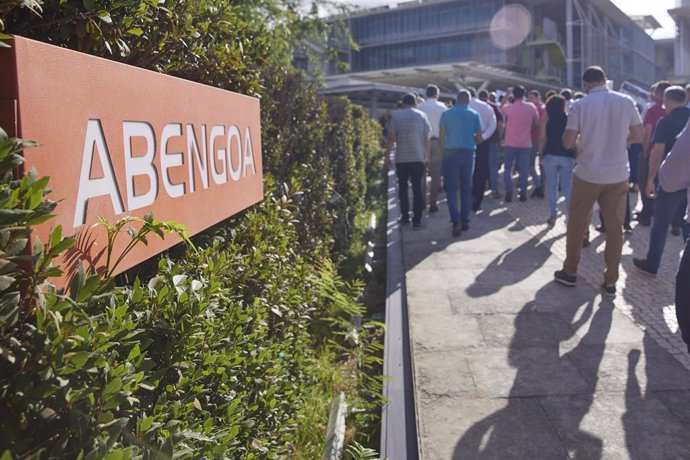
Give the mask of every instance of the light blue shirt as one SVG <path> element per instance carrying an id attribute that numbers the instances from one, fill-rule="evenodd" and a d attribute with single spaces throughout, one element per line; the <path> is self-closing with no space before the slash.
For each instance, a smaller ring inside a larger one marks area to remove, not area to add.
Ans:
<path id="1" fill-rule="evenodd" d="M 481 127 L 480 116 L 476 111 L 463 104 L 457 104 L 442 114 L 440 124 L 441 128 L 444 128 L 446 133 L 444 145 L 445 149 L 463 149 L 476 150 L 475 133 L 482 131 Z"/>

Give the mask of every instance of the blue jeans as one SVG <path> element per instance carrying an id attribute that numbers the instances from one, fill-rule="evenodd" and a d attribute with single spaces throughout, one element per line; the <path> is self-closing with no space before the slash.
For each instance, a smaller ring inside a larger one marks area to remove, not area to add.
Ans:
<path id="1" fill-rule="evenodd" d="M 575 163 L 575 159 L 570 157 L 553 155 L 548 154 L 544 156 L 544 174 L 546 177 L 546 183 L 550 212 L 550 216 L 554 218 L 557 216 L 557 204 L 559 183 L 565 199 L 566 213 L 570 205 L 570 197 L 572 185 L 572 176 Z"/>
<path id="2" fill-rule="evenodd" d="M 443 174 L 448 206 L 451 220 L 454 223 L 469 223 L 469 215 L 471 207 L 472 197 L 472 181 L 474 165 L 474 151 L 467 149 L 446 149 L 443 164 Z M 460 212 L 458 212 L 458 190 L 460 193 Z"/>
<path id="3" fill-rule="evenodd" d="M 655 200 L 654 217 L 653 223 L 650 234 L 650 241 L 647 256 L 647 267 L 653 271 L 657 271 L 659 266 L 671 223 L 678 212 L 679 207 L 684 207 L 686 202 L 687 191 L 684 189 L 669 194 L 659 187 L 657 189 L 657 196 Z"/>
<path id="4" fill-rule="evenodd" d="M 512 193 L 513 189 L 512 172 L 514 162 L 517 162 L 517 166 L 519 174 L 520 194 L 526 196 L 527 192 L 529 169 L 529 163 L 531 148 L 521 148 L 505 147 L 504 152 L 504 162 L 505 168 L 504 177 L 505 191 Z"/>
<path id="5" fill-rule="evenodd" d="M 498 181 L 499 157 L 499 143 L 489 143 L 489 177 L 490 189 L 495 192 L 499 190 Z"/>

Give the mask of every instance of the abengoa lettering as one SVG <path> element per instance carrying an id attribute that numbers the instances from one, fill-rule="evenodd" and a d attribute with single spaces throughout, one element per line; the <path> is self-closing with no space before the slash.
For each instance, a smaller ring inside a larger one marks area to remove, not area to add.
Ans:
<path id="1" fill-rule="evenodd" d="M 98 197 L 109 197 L 115 213 L 119 214 L 152 205 L 159 195 L 161 182 L 166 194 L 172 198 L 179 198 L 202 189 L 208 189 L 211 184 L 222 186 L 230 180 L 236 182 L 249 175 L 257 175 L 250 129 L 247 125 L 243 130 L 235 125 L 214 125 L 209 130 L 206 124 L 199 125 L 178 123 L 165 124 L 158 138 L 152 125 L 145 121 L 122 121 L 124 152 L 126 203 L 125 208 L 113 168 L 104 130 L 99 119 L 90 119 L 87 123 L 73 226 L 77 227 L 85 224 L 88 200 Z M 182 167 L 187 164 L 187 182 L 173 183 L 169 175 L 170 169 Z M 149 182 L 148 190 L 143 193 L 135 194 L 134 179 L 139 176 L 146 176 Z M 175 138 L 182 138 L 186 147 L 184 152 L 169 152 L 169 142 Z M 103 177 L 92 178 L 91 173 L 96 155 L 103 170 Z M 145 153 L 133 152 L 133 141 L 136 137 L 143 139 L 146 146 Z M 197 183 L 195 169 L 202 180 Z"/>

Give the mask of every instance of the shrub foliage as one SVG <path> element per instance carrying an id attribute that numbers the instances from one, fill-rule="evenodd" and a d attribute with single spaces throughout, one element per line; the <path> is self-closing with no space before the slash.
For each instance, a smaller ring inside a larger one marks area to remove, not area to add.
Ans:
<path id="1" fill-rule="evenodd" d="M 12 174 L 29 142 L 3 137 L 0 141 L 0 452 L 3 458 L 289 458 L 305 450 L 302 431 L 323 427 L 305 426 L 305 411 L 315 391 L 347 390 L 361 425 L 374 424 L 380 380 L 367 375 L 377 362 L 376 328 L 353 329 L 348 319 L 363 312 L 355 300 L 361 291 L 355 272 L 338 270 L 357 254 L 361 233 L 356 220 L 371 207 L 371 186 L 379 157 L 378 128 L 361 109 L 339 99 L 325 99 L 318 95 L 318 84 L 289 67 L 290 40 L 318 29 L 315 18 L 296 15 L 294 3 L 280 0 L 224 1 L 46 1 L 0 1 L 0 28 L 15 33 L 204 83 L 261 97 L 266 194 L 264 202 L 195 238 L 182 257 L 161 256 L 155 272 L 129 286 L 117 286 L 111 277 L 82 270 L 66 291 L 58 290 L 48 282 L 61 271 L 51 263 L 74 243 L 57 226 L 48 241 L 28 246 L 32 227 L 49 219 L 54 206 L 47 195 L 48 180 L 33 172 L 18 180 Z M 324 357 L 348 365 L 349 387 L 338 388 L 321 373 Z M 120 226 L 135 226 L 134 235 L 162 229 L 180 231 L 176 225 L 148 219 Z"/>

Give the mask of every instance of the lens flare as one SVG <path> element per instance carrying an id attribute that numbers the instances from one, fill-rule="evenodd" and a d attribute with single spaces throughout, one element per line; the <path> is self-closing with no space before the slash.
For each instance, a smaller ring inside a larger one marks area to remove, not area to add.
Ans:
<path id="1" fill-rule="evenodd" d="M 496 13 L 491 22 L 490 31 L 491 40 L 496 47 L 504 50 L 516 47 L 524 41 L 528 36 L 532 26 L 532 18 L 530 13 L 524 6 L 516 4 L 510 4 L 504 6 Z"/>

